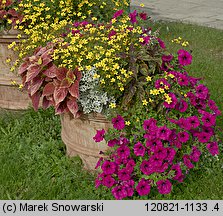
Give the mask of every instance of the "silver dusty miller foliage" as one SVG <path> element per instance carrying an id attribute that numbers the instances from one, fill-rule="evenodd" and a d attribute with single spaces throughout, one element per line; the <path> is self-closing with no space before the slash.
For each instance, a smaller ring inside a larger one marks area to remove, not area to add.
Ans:
<path id="1" fill-rule="evenodd" d="M 82 108 L 84 113 L 87 114 L 93 112 L 102 113 L 104 109 L 109 106 L 110 103 L 114 103 L 115 102 L 114 98 L 109 97 L 107 93 L 108 92 L 103 92 L 99 87 L 99 80 L 98 78 L 94 78 L 94 74 L 96 74 L 96 68 L 92 67 L 90 70 L 82 72 L 82 78 L 81 78 L 79 87 L 80 95 L 79 102 Z"/>

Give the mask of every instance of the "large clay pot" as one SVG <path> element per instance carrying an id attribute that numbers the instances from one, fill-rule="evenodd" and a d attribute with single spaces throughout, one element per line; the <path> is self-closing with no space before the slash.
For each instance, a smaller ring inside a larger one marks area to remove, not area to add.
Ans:
<path id="1" fill-rule="evenodd" d="M 106 151 L 108 147 L 105 141 L 98 143 L 96 143 L 93 139 L 96 133 L 96 130 L 100 130 L 103 129 L 108 130 L 111 126 L 111 122 L 107 121 L 105 117 L 99 114 L 82 115 L 80 118 L 76 119 L 72 117 L 69 113 L 61 115 L 62 131 L 61 135 L 62 139 L 66 146 L 67 150 L 67 156 L 80 156 L 83 162 L 84 166 L 87 170 L 95 170 L 95 167 L 98 160 L 102 155 L 98 153 L 101 151 Z"/>
<path id="2" fill-rule="evenodd" d="M 27 109 L 30 104 L 30 100 L 28 96 L 27 92 L 22 92 L 16 87 L 11 84 L 12 81 L 16 81 L 17 83 L 21 83 L 21 78 L 16 75 L 16 73 L 12 73 L 10 70 L 11 66 L 6 63 L 6 59 L 8 58 L 12 59 L 12 63 L 13 62 L 17 59 L 17 55 L 11 50 L 8 49 L 8 45 L 14 41 L 18 42 L 17 36 L 17 32 L 15 31 L 10 31 L 6 32 L 0 32 L 0 108 L 4 108 L 8 109 L 19 110 Z"/>

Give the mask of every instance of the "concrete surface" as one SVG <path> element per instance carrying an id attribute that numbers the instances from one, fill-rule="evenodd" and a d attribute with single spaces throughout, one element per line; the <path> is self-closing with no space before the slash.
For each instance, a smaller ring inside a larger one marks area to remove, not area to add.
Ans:
<path id="1" fill-rule="evenodd" d="M 199 24 L 200 25 L 211 27 L 223 30 L 223 0 L 131 0 L 131 6 L 138 7 L 142 3 L 146 6 L 142 9 L 146 10 L 153 19 L 158 20 L 182 21 L 182 22 Z"/>

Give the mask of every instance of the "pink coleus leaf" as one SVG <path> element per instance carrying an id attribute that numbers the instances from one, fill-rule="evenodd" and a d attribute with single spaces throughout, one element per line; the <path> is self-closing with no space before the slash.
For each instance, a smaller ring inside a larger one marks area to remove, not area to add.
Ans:
<path id="1" fill-rule="evenodd" d="M 64 101 L 65 97 L 66 98 L 68 91 L 66 88 L 62 88 L 56 87 L 54 91 L 54 92 L 53 96 L 55 101 L 55 105 L 57 105 L 61 102 Z"/>
<path id="2" fill-rule="evenodd" d="M 79 82 L 76 80 L 70 87 L 68 90 L 72 97 L 74 97 L 78 99 L 79 97 Z"/>
<path id="3" fill-rule="evenodd" d="M 51 56 L 50 56 L 48 51 L 46 52 L 41 56 L 42 62 L 42 67 L 46 66 L 47 65 L 51 62 L 52 62 L 52 60 Z"/>
<path id="4" fill-rule="evenodd" d="M 44 80 L 44 79 L 40 77 L 36 77 L 32 80 L 31 81 L 30 85 L 29 83 L 29 87 L 28 89 L 31 96 L 33 96 L 40 88 Z"/>
<path id="5" fill-rule="evenodd" d="M 57 75 L 56 75 L 58 80 L 62 81 L 62 80 L 66 78 L 67 70 L 66 68 L 58 68 L 57 72 L 56 70 Z"/>
<path id="6" fill-rule="evenodd" d="M 39 103 L 41 95 L 40 92 L 36 92 L 34 95 L 30 96 L 31 100 L 32 100 L 32 104 L 35 111 L 37 111 L 39 106 Z"/>
<path id="7" fill-rule="evenodd" d="M 47 83 L 43 89 L 43 91 L 42 95 L 45 96 L 53 95 L 55 88 L 54 84 L 52 83 L 54 82 L 49 82 L 51 83 Z"/>
<path id="8" fill-rule="evenodd" d="M 68 109 L 65 101 L 64 101 L 60 103 L 55 107 L 55 114 L 60 114 L 70 111 Z"/>
<path id="9" fill-rule="evenodd" d="M 82 76 L 82 75 L 78 68 L 77 67 L 74 71 L 74 75 L 76 76 L 76 80 L 79 81 L 80 81 L 80 80 Z"/>
<path id="10" fill-rule="evenodd" d="M 77 78 L 76 77 L 73 72 L 69 70 L 66 75 L 66 76 L 68 79 L 69 80 L 73 81 Z"/>
<path id="11" fill-rule="evenodd" d="M 74 116 L 75 118 L 78 111 L 78 108 L 77 99 L 72 97 L 67 101 L 66 105 L 67 103 L 67 107 L 69 110 Z"/>
<path id="12" fill-rule="evenodd" d="M 18 74 L 21 75 L 26 71 L 30 64 L 29 62 L 25 62 L 21 64 L 18 71 Z"/>
<path id="13" fill-rule="evenodd" d="M 42 108 L 45 109 L 46 109 L 52 105 L 52 101 L 49 100 L 45 97 L 43 97 L 42 104 Z"/>
<path id="14" fill-rule="evenodd" d="M 66 78 L 64 79 L 63 79 L 60 85 L 60 88 L 69 88 L 70 87 L 72 83 Z"/>
<path id="15" fill-rule="evenodd" d="M 56 65 L 52 64 L 50 67 L 43 71 L 43 74 L 50 78 L 52 78 L 56 77 L 58 68 L 57 69 Z"/>
<path id="16" fill-rule="evenodd" d="M 39 65 L 33 64 L 28 67 L 26 81 L 24 82 L 28 82 L 30 81 L 34 78 L 40 73 L 41 69 L 41 67 Z"/>

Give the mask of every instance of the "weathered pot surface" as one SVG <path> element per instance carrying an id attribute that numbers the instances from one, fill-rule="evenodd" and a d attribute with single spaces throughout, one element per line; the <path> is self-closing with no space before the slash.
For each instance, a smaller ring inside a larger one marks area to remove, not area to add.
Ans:
<path id="1" fill-rule="evenodd" d="M 96 130 L 100 130 L 103 129 L 108 130 L 111 126 L 111 122 L 107 121 L 105 117 L 99 114 L 82 115 L 81 117 L 76 119 L 71 116 L 72 115 L 67 113 L 62 115 L 61 114 L 62 131 L 61 133 L 62 139 L 66 146 L 67 150 L 67 156 L 80 156 L 83 162 L 84 166 L 87 170 L 95 170 L 96 163 L 101 156 L 99 153 L 101 151 L 106 151 L 108 147 L 105 141 L 99 142 L 101 143 L 96 143 L 93 139 L 96 133 Z"/>

